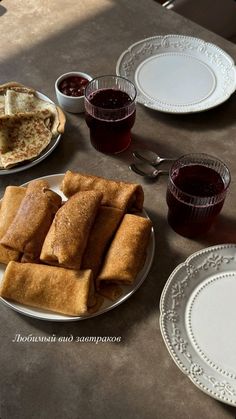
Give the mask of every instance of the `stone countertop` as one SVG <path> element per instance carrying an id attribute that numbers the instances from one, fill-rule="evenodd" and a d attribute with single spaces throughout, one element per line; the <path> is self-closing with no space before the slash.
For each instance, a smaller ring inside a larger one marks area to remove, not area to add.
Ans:
<path id="1" fill-rule="evenodd" d="M 188 115 L 170 115 L 154 111 L 138 105 L 132 145 L 125 153 L 112 157 L 98 153 L 90 144 L 88 131 L 83 115 L 67 114 L 66 131 L 54 152 L 40 164 L 22 172 L 0 177 L 0 193 L 10 184 L 21 184 L 37 177 L 64 172 L 68 169 L 134 182 L 141 182 L 145 192 L 145 207 L 154 224 L 156 239 L 156 249 L 153 265 L 147 278 L 141 287 L 130 299 L 106 314 L 85 321 L 66 323 L 45 322 L 20 315 L 1 304 L 0 389 L 0 419 L 101 419 L 119 418 L 146 419 L 196 419 L 200 418 L 215 419 L 235 418 L 236 409 L 218 402 L 196 388 L 176 366 L 170 357 L 162 339 L 159 328 L 159 298 L 165 282 L 174 268 L 193 252 L 213 244 L 236 241 L 236 163 L 235 156 L 236 118 L 236 98 L 235 93 L 228 101 L 216 108 L 203 113 Z M 83 71 L 93 76 L 114 73 L 118 57 L 131 44 L 146 37 L 171 33 L 192 35 L 217 44 L 236 60 L 236 49 L 235 45 L 170 11 L 164 9 L 152 0 L 78 0 L 24 1 L 4 0 L 0 6 L 1 41 L 0 54 L 0 83 L 14 80 L 35 88 L 55 101 L 54 82 L 60 74 L 74 70 Z M 166 178 L 162 177 L 156 182 L 148 182 L 129 171 L 128 166 L 132 161 L 132 150 L 141 146 L 147 147 L 164 156 L 176 157 L 183 154 L 200 150 L 221 157 L 231 170 L 232 180 L 230 191 L 221 215 L 215 226 L 203 240 L 192 240 L 183 238 L 172 231 L 167 222 L 167 208 L 165 200 Z M 76 342 L 76 337 L 86 338 L 90 336 L 108 337 L 112 336 L 121 337 L 121 343 Z M 17 335 L 26 338 L 30 336 L 46 337 L 57 336 L 57 342 L 14 342 Z M 60 342 L 59 337 L 74 337 L 72 342 Z"/>

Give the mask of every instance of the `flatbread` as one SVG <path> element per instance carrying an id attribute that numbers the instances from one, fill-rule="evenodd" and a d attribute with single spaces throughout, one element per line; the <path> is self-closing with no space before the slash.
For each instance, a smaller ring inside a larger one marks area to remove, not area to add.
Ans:
<path id="1" fill-rule="evenodd" d="M 53 136 L 57 136 L 60 133 L 64 131 L 64 127 L 61 122 L 62 117 L 61 114 L 59 120 L 59 114 L 56 105 L 52 103 L 43 100 L 39 98 L 33 93 L 17 91 L 16 89 L 7 89 L 5 97 L 5 115 L 13 115 L 21 113 L 31 113 L 44 110 L 49 110 L 51 113 L 50 121 L 51 119 L 50 129 Z"/>
<path id="2" fill-rule="evenodd" d="M 20 89 L 22 91 L 24 89 L 30 90 L 33 91 L 33 89 L 26 88 L 23 84 L 16 82 L 13 81 L 5 83 L 1 85 L 0 86 L 0 94 L 6 94 L 4 93 L 8 90 L 6 89 Z"/>
<path id="3" fill-rule="evenodd" d="M 0 97 L 0 116 L 4 115 L 5 113 L 5 98 L 2 94 Z"/>
<path id="4" fill-rule="evenodd" d="M 66 119 L 65 115 L 61 109 L 53 103 L 43 100 L 39 98 L 35 89 L 27 87 L 20 83 L 13 81 L 0 85 L 0 169 L 5 169 L 10 168 L 22 162 L 36 158 L 47 146 L 53 138 L 64 132 Z"/>
<path id="5" fill-rule="evenodd" d="M 52 133 L 49 128 L 47 128 L 45 121 L 52 115 L 48 109 L 37 113 L 22 114 L 3 116 L 0 119 L 0 167 L 5 168 L 5 169 L 13 166 L 21 162 L 35 158 L 45 149 L 52 139 Z"/>

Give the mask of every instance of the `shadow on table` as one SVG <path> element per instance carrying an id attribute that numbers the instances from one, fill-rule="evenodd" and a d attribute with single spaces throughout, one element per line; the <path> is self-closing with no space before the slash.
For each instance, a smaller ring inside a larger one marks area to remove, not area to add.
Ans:
<path id="1" fill-rule="evenodd" d="M 0 5 L 0 16 L 4 15 L 7 11 L 7 10 L 4 6 Z"/>
<path id="2" fill-rule="evenodd" d="M 218 216 L 210 230 L 203 238 L 199 238 L 199 242 L 201 243 L 205 246 L 210 246 L 219 244 L 230 243 L 236 243 L 236 220 L 233 218 L 227 217 L 223 214 Z"/>
<path id="3" fill-rule="evenodd" d="M 137 134 L 132 134 L 132 141 L 129 148 L 124 152 L 123 152 L 112 157 L 119 161 L 126 162 L 128 166 L 129 164 L 139 162 L 140 160 L 134 157 L 132 153 L 136 150 L 150 150 L 155 153 L 161 157 L 165 157 L 178 158 L 179 154 L 179 150 L 176 149 L 175 144 L 166 144 L 166 142 L 161 139 L 153 139 L 147 136 L 147 137 Z M 170 162 L 162 162 L 159 167 L 161 168 L 166 168 L 170 166 Z M 150 180 L 146 183 L 154 183 L 157 181 L 155 180 Z M 137 174 L 137 181 L 141 178 Z"/>
<path id="4" fill-rule="evenodd" d="M 224 404 L 225 403 L 218 402 L 220 405 L 222 407 L 228 412 L 233 415 L 232 418 L 232 419 L 236 419 L 236 407 Z"/>
<path id="5" fill-rule="evenodd" d="M 210 129 L 218 130 L 231 127 L 230 126 L 235 124 L 236 100 L 236 94 L 233 94 L 227 101 L 216 107 L 202 112 L 198 112 L 189 114 L 170 114 L 162 112 L 158 112 L 151 109 L 145 108 L 145 111 L 150 114 L 153 118 L 157 118 L 158 120 L 168 124 L 171 127 L 180 127 L 186 130 L 204 131 L 205 130 L 209 132 Z"/>

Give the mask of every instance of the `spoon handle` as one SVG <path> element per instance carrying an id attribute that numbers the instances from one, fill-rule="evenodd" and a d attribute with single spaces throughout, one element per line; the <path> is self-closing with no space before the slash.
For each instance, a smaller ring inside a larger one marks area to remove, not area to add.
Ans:
<path id="1" fill-rule="evenodd" d="M 169 171 L 167 170 L 153 170 L 153 173 L 147 172 L 141 169 L 136 165 L 132 163 L 129 167 L 130 169 L 131 170 L 138 174 L 138 175 L 143 176 L 147 178 L 154 179 L 158 177 L 160 175 L 168 175 L 169 173 Z"/>
<path id="2" fill-rule="evenodd" d="M 154 152 L 153 152 L 150 150 L 141 149 L 139 150 L 135 150 L 132 155 L 140 160 L 141 160 L 150 164 L 155 167 L 157 167 L 161 162 L 166 161 L 172 161 L 176 159 L 172 158 L 164 158 L 159 156 Z"/>

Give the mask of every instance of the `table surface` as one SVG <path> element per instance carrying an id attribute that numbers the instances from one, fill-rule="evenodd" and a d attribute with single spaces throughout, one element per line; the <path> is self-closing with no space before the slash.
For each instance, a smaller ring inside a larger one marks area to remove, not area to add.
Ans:
<path id="1" fill-rule="evenodd" d="M 141 287 L 129 300 L 106 314 L 84 321 L 68 323 L 51 323 L 24 317 L 1 304 L 0 387 L 0 419 L 61 418 L 65 419 L 124 418 L 142 419 L 199 418 L 218 419 L 235 418 L 236 410 L 213 399 L 196 388 L 172 361 L 163 342 L 159 327 L 159 300 L 164 284 L 174 268 L 193 252 L 213 244 L 236 241 L 236 169 L 235 148 L 236 126 L 236 94 L 218 108 L 203 113 L 188 115 L 173 115 L 161 113 L 137 105 L 137 117 L 133 132 L 133 141 L 129 150 L 115 157 L 103 155 L 92 148 L 83 115 L 67 114 L 66 130 L 57 148 L 46 160 L 28 170 L 0 178 L 0 189 L 1 195 L 8 184 L 18 185 L 41 176 L 64 172 L 70 169 L 142 184 L 145 192 L 145 207 L 153 222 L 156 236 L 156 249 L 153 265 L 147 278 Z M 14 80 L 36 88 L 55 101 L 54 82 L 61 73 L 76 70 L 87 72 L 93 76 L 114 73 L 118 57 L 131 44 L 146 37 L 171 33 L 192 35 L 217 44 L 236 60 L 236 49 L 235 45 L 170 11 L 164 9 L 153 0 L 78 0 L 24 1 L 4 0 L 0 6 L 1 44 L 0 55 L 1 83 Z M 180 154 L 199 151 L 217 155 L 229 166 L 232 176 L 231 188 L 222 213 L 214 227 L 203 240 L 185 239 L 173 232 L 167 222 L 167 208 L 165 200 L 166 178 L 150 183 L 129 171 L 128 166 L 132 161 L 132 150 L 139 147 L 148 147 L 163 156 L 176 157 Z M 89 336 L 121 336 L 121 343 L 103 343 L 75 342 L 76 338 Z M 56 335 L 58 342 L 14 342 L 16 334 L 22 337 L 36 336 L 47 337 Z M 59 337 L 72 337 L 74 342 L 59 342 Z"/>

